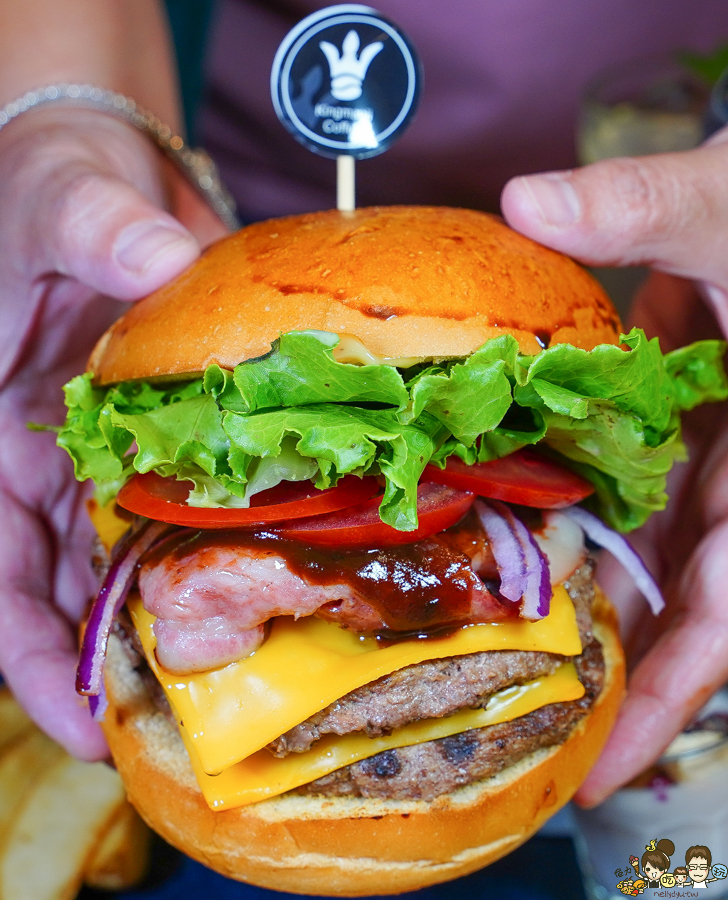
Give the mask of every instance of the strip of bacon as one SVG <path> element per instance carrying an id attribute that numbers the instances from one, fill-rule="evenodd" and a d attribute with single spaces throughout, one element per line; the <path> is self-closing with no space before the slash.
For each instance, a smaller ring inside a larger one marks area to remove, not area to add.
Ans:
<path id="1" fill-rule="evenodd" d="M 175 674 L 209 670 L 250 655 L 263 641 L 265 623 L 274 616 L 291 615 L 298 617 L 316 615 L 357 632 L 390 634 L 431 631 L 461 623 L 498 621 L 516 614 L 518 606 L 504 601 L 488 589 L 498 578 L 498 570 L 481 524 L 474 514 L 469 514 L 457 525 L 434 538 L 411 544 L 364 552 L 318 551 L 265 533 L 256 535 L 240 531 L 181 533 L 162 544 L 143 563 L 138 580 L 145 608 L 156 616 L 157 656 L 164 667 Z M 585 559 L 582 531 L 561 513 L 549 512 L 533 533 L 550 562 L 554 583 L 566 578 Z"/>
<path id="2" fill-rule="evenodd" d="M 303 548 L 290 542 L 235 532 L 204 532 L 170 541 L 144 561 L 138 578 L 144 607 L 156 617 L 157 657 L 166 670 L 179 674 L 219 667 L 253 652 L 263 640 L 265 623 L 275 616 L 292 615 L 297 618 L 315 614 L 361 633 L 422 632 L 467 622 L 497 621 L 514 615 L 514 607 L 497 599 L 474 572 L 469 556 L 438 538 L 381 550 L 347 554 Z"/>

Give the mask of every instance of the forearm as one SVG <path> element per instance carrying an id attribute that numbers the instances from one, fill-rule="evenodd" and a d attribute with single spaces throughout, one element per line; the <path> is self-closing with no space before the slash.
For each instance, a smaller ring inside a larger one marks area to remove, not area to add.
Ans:
<path id="1" fill-rule="evenodd" d="M 164 12 L 158 0 L 5 0 L 0 6 L 0 107 L 34 87 L 61 82 L 89 83 L 113 89 L 133 97 L 141 105 L 153 111 L 176 130 L 181 126 L 176 71 Z"/>

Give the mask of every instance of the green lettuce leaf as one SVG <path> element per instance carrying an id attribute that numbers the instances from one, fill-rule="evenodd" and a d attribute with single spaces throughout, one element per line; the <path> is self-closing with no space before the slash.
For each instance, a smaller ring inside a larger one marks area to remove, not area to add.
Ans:
<path id="1" fill-rule="evenodd" d="M 508 377 L 515 369 L 518 347 L 514 337 L 506 336 L 490 341 L 463 362 L 458 362 L 441 371 L 427 370 L 409 384 L 412 401 L 405 420 L 417 420 L 425 410 L 440 421 L 456 439 L 467 447 L 471 447 L 480 435 L 497 427 L 512 404 L 511 382 Z"/>
<path id="2" fill-rule="evenodd" d="M 425 416 L 415 425 L 402 424 L 393 410 L 375 410 L 339 406 L 335 404 L 313 404 L 307 407 L 261 412 L 246 416 L 231 412 L 224 413 L 223 426 L 232 448 L 250 457 L 278 458 L 285 440 L 293 438 L 298 455 L 317 461 L 318 473 L 314 483 L 321 488 L 331 487 L 344 474 L 385 474 L 386 488 L 380 512 L 382 520 L 402 530 L 413 530 L 417 527 L 416 506 L 416 490 L 421 473 L 434 451 L 438 437 L 444 438 L 446 431 L 432 416 Z"/>
<path id="3" fill-rule="evenodd" d="M 664 356 L 665 368 L 673 382 L 675 393 L 675 404 L 678 409 L 687 411 L 702 403 L 719 401 L 725 398 L 725 372 L 722 361 L 726 349 L 724 341 L 714 340 L 704 340 L 670 352 Z"/>
<path id="4" fill-rule="evenodd" d="M 469 357 L 401 370 L 385 365 L 358 366 L 336 362 L 332 351 L 339 337 L 318 332 L 294 332 L 281 336 L 267 355 L 241 364 L 231 372 L 211 365 L 202 377 L 166 386 L 131 381 L 106 389 L 95 388 L 90 375 L 75 377 L 65 388 L 68 417 L 56 440 L 72 457 L 77 479 L 93 478 L 101 503 L 111 498 L 133 472 L 155 471 L 192 482 L 191 504 L 199 506 L 248 506 L 251 496 L 284 480 L 312 479 L 323 490 L 347 474 L 383 476 L 385 488 L 380 517 L 401 531 L 417 528 L 416 487 L 427 463 L 443 466 L 452 454 L 471 464 L 488 461 L 533 444 L 593 482 L 596 493 L 586 502 L 612 526 L 626 532 L 641 525 L 652 511 L 664 508 L 666 475 L 673 463 L 686 457 L 680 437 L 679 411 L 728 397 L 722 341 L 702 341 L 663 356 L 657 343 L 635 328 L 622 338 L 624 347 L 606 345 L 587 351 L 561 344 L 532 357 L 520 355 L 516 341 L 508 336 L 489 341 Z"/>
<path id="5" fill-rule="evenodd" d="M 228 442 L 222 427 L 222 416 L 213 396 L 202 395 L 138 414 L 124 413 L 112 406 L 102 426 L 112 435 L 128 433 L 136 443 L 137 451 L 132 462 L 136 471 L 147 472 L 166 464 L 177 463 L 194 463 L 209 475 L 229 474 L 230 470 L 227 462 Z"/>
<path id="6" fill-rule="evenodd" d="M 81 481 L 93 479 L 96 484 L 98 497 L 101 503 L 107 503 L 119 490 L 128 477 L 123 460 L 132 440 L 115 442 L 112 450 L 100 426 L 100 417 L 105 405 L 106 392 L 96 389 L 92 386 L 90 374 L 74 377 L 64 388 L 65 400 L 68 410 L 66 421 L 57 436 L 57 444 L 68 452 L 73 462 L 75 477 Z"/>
<path id="7" fill-rule="evenodd" d="M 580 418 L 586 417 L 589 399 L 608 400 L 623 412 L 637 416 L 649 432 L 660 433 L 667 428 L 670 420 L 674 395 L 673 381 L 666 369 L 657 338 L 649 341 L 641 330 L 633 329 L 628 336 L 622 336 L 622 342 L 630 348 L 629 353 L 614 345 L 601 345 L 588 352 L 566 344 L 555 346 L 538 355 L 518 379 L 522 387 L 531 384 L 552 411 Z M 567 408 L 570 403 L 572 408 L 570 413 Z"/>
<path id="8" fill-rule="evenodd" d="M 184 463 L 180 465 L 160 466 L 157 470 L 161 475 L 175 477 L 179 480 L 190 480 L 193 485 L 187 501 L 190 506 L 206 508 L 214 507 L 237 508 L 249 508 L 251 497 L 260 492 L 276 486 L 282 481 L 294 481 L 311 480 L 316 476 L 318 469 L 315 460 L 303 458 L 296 450 L 293 441 L 283 439 L 279 455 L 275 457 L 257 458 L 240 454 L 237 458 L 239 469 L 231 468 L 232 475 L 218 474 L 216 478 L 206 474 L 197 465 Z"/>
<path id="9" fill-rule="evenodd" d="M 394 367 L 379 365 L 360 366 L 335 362 L 331 349 L 339 342 L 335 336 L 324 333 L 291 332 L 281 336 L 269 355 L 259 360 L 238 365 L 233 374 L 234 391 L 219 367 L 211 367 L 206 374 L 205 388 L 215 395 L 222 408 L 244 414 L 251 414 L 263 409 L 290 408 L 325 403 L 375 403 L 402 408 L 410 401 L 402 376 Z"/>

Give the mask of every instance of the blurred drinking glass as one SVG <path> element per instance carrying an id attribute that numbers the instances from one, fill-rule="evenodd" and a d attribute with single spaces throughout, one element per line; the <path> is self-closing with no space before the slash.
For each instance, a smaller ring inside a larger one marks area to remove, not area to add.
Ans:
<path id="1" fill-rule="evenodd" d="M 633 156 L 691 149 L 698 145 L 704 136 L 704 116 L 708 105 L 710 90 L 709 83 L 669 56 L 651 56 L 608 68 L 599 74 L 587 88 L 582 102 L 576 137 L 578 159 L 581 164 L 588 164 L 612 157 Z M 646 268 L 634 267 L 616 269 L 599 267 L 591 270 L 610 296 L 623 319 L 627 320 L 632 300 L 648 273 Z"/>
<path id="2" fill-rule="evenodd" d="M 652 56 L 607 69 L 595 78 L 587 89 L 582 105 L 577 135 L 577 150 L 580 162 L 586 164 L 613 157 L 642 155 L 685 150 L 698 146 L 703 137 L 703 120 L 710 93 L 708 85 L 693 73 L 670 57 Z"/>
<path id="3" fill-rule="evenodd" d="M 707 885 L 714 900 L 728 896 L 728 734 L 728 690 L 722 689 L 701 712 L 694 723 L 674 740 L 656 764 L 593 810 L 575 810 L 577 854 L 587 897 L 591 900 L 619 900 L 643 886 L 648 896 L 700 896 L 696 889 L 675 879 L 675 870 L 685 866 L 685 851 L 694 846 L 707 847 L 711 855 Z M 638 884 L 643 873 L 642 858 L 651 842 L 666 839 L 673 842 L 675 848 L 661 890 Z"/>

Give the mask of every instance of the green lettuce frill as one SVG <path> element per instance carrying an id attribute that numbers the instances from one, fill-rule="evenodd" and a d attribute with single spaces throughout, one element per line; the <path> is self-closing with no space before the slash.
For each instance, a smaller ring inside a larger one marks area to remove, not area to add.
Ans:
<path id="1" fill-rule="evenodd" d="M 417 526 L 416 489 L 428 462 L 442 466 L 451 454 L 473 464 L 505 455 L 533 443 L 591 481 L 597 490 L 587 503 L 612 527 L 629 532 L 666 505 L 665 478 L 674 461 L 685 458 L 678 414 L 704 402 L 726 399 L 728 386 L 722 360 L 726 345 L 719 341 L 701 341 L 663 356 L 656 339 L 649 341 L 640 329 L 622 338 L 626 349 L 606 344 L 587 351 L 560 344 L 535 356 L 523 356 L 510 335 L 490 340 L 469 357 L 399 370 L 385 365 L 363 366 L 338 363 L 332 355 L 338 336 L 319 332 L 292 332 L 281 336 L 267 356 L 239 364 L 232 372 L 211 365 L 200 379 L 165 385 L 129 381 L 103 390 L 93 386 L 91 374 L 79 375 L 65 386 L 68 419 L 58 433 L 58 444 L 72 456 L 78 480 L 93 479 L 100 502 L 108 502 L 133 473 L 154 471 L 193 482 L 189 503 L 198 506 L 247 506 L 252 495 L 285 480 L 313 479 L 318 487 L 326 489 L 347 473 L 383 475 L 386 484 L 380 518 L 400 530 L 412 530 Z"/>

